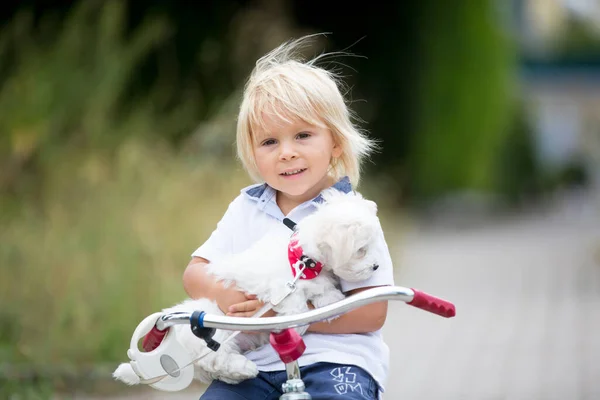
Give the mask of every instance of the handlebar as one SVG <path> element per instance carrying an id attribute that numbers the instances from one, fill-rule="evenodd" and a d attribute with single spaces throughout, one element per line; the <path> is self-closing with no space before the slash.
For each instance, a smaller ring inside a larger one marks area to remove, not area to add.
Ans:
<path id="1" fill-rule="evenodd" d="M 354 294 L 338 302 L 303 313 L 291 316 L 281 316 L 258 318 L 232 317 L 208 314 L 200 310 L 193 312 L 178 312 L 166 314 L 160 317 L 155 326 L 159 331 L 163 331 L 172 326 L 180 324 L 190 324 L 204 328 L 211 328 L 238 331 L 279 331 L 284 329 L 307 325 L 337 316 L 364 305 L 386 300 L 403 301 L 412 306 L 417 307 L 441 316 L 448 318 L 455 316 L 455 306 L 451 303 L 418 290 L 395 286 L 373 288 Z"/>
<path id="2" fill-rule="evenodd" d="M 177 341 L 175 335 L 168 335 L 169 328 L 178 325 L 188 325 L 195 336 L 204 340 L 208 348 L 215 351 L 242 331 L 270 331 L 269 342 L 285 364 L 288 378 L 282 389 L 287 394 L 299 393 L 302 397 L 284 396 L 280 398 L 307 398 L 300 375 L 298 360 L 305 351 L 306 346 L 300 334 L 291 328 L 302 326 L 337 316 L 355 308 L 372 303 L 389 300 L 398 300 L 447 318 L 456 316 L 454 304 L 417 290 L 395 286 L 371 288 L 355 294 L 335 303 L 297 315 L 259 318 L 258 317 L 244 318 L 208 314 L 200 309 L 188 312 L 155 313 L 145 318 L 137 327 L 131 340 L 128 354 L 132 363 L 120 365 L 113 375 L 129 384 L 142 383 L 149 384 L 158 389 L 170 391 L 180 390 L 188 386 L 193 379 L 194 371 L 190 366 L 210 353 L 204 352 L 194 359 L 182 344 Z M 219 343 L 213 337 L 217 329 L 236 331 Z M 141 337 L 144 337 L 142 353 L 138 347 Z"/>

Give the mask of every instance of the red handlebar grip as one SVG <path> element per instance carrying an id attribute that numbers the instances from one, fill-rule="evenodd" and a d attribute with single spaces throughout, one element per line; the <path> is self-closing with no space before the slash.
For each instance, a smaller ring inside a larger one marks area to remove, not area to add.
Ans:
<path id="1" fill-rule="evenodd" d="M 297 332 L 297 331 L 291 328 L 287 328 L 280 332 L 272 332 L 270 335 L 270 343 L 279 355 L 280 359 L 285 363 L 290 363 L 298 359 L 304 353 L 306 346 L 301 336 Z"/>
<path id="2" fill-rule="evenodd" d="M 157 348 L 161 343 L 164 337 L 167 333 L 169 329 L 161 331 L 155 325 L 150 331 L 144 338 L 142 343 L 142 347 L 145 352 L 149 352 Z"/>
<path id="3" fill-rule="evenodd" d="M 412 301 L 407 303 L 408 304 L 422 309 L 447 318 L 454 317 L 456 313 L 455 306 L 451 303 L 445 300 L 436 297 L 415 289 L 412 289 L 414 293 L 414 297 Z"/>

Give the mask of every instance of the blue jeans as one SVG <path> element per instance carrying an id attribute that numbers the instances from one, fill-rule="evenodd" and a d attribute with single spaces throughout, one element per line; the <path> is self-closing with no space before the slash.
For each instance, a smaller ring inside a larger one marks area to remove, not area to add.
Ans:
<path id="1" fill-rule="evenodd" d="M 299 368 L 306 388 L 305 391 L 311 395 L 313 400 L 332 399 L 338 398 L 349 399 L 377 399 L 378 395 L 377 383 L 366 371 L 353 365 L 344 365 L 329 363 L 318 363 Z M 283 394 L 282 385 L 286 380 L 286 371 L 262 372 L 255 378 L 246 380 L 236 385 L 232 385 L 219 381 L 213 381 L 199 400 L 276 400 Z"/>

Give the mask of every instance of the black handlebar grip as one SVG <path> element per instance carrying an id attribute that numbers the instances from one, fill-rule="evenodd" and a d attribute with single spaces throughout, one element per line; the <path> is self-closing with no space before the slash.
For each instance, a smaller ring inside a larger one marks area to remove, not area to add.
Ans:
<path id="1" fill-rule="evenodd" d="M 194 335 L 202 339 L 206 342 L 208 347 L 215 352 L 220 348 L 220 344 L 212 338 L 217 330 L 214 328 L 208 328 L 204 327 L 201 321 L 205 313 L 202 311 L 195 311 L 190 318 L 191 326 L 191 330 Z"/>

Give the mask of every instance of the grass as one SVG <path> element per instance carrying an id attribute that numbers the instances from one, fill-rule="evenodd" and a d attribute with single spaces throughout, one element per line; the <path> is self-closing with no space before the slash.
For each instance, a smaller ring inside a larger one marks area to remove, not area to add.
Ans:
<path id="1" fill-rule="evenodd" d="M 207 151 L 198 150 L 180 154 L 167 144 L 169 138 L 182 129 L 191 129 L 199 123 L 193 110 L 197 105 L 192 97 L 184 96 L 170 109 L 162 108 L 160 99 L 172 95 L 164 84 L 156 86 L 136 101 L 123 101 L 140 64 L 156 46 L 169 38 L 169 25 L 163 20 L 148 17 L 135 32 L 125 33 L 126 8 L 121 1 L 78 2 L 63 22 L 48 15 L 36 26 L 29 12 L 20 13 L 0 33 L 0 228 L 0 356 L 3 381 L 20 377 L 45 378 L 71 366 L 81 368 L 101 362 L 114 362 L 124 358 L 124 349 L 135 323 L 151 311 L 184 297 L 180 276 L 193 248 L 206 237 L 237 187 L 246 177 L 232 166 L 214 166 L 216 159 L 208 156 Z M 201 129 L 207 131 L 223 122 L 206 120 Z"/>
<path id="2" fill-rule="evenodd" d="M 225 199 L 231 198 L 244 178 L 241 173 L 202 165 L 195 167 L 189 162 L 139 144 L 127 144 L 113 161 L 90 153 L 78 161 L 68 158 L 51 172 L 42 192 L 43 204 L 23 204 L 18 215 L 6 218 L 0 231 L 2 275 L 0 286 L 2 326 L 6 327 L 2 339 L 7 339 L 17 345 L 3 350 L 3 360 L 14 362 L 59 362 L 67 360 L 84 363 L 102 359 L 119 359 L 123 355 L 112 345 L 130 332 L 131 322 L 162 305 L 167 304 L 182 297 L 181 274 L 192 250 L 207 236 L 226 206 Z M 72 340 L 62 337 L 67 332 L 80 339 L 75 347 Z"/>
<path id="3" fill-rule="evenodd" d="M 47 176 L 40 195 L 45 201 L 20 204 L 18 214 L 4 215 L 0 235 L 0 327 L 0 350 L 3 363 L 15 366 L 27 365 L 27 371 L 58 371 L 65 365 L 85 366 L 124 360 L 130 336 L 136 324 L 148 314 L 185 298 L 181 283 L 181 275 L 192 251 L 206 239 L 230 201 L 248 181 L 245 175 L 233 167 L 208 165 L 200 161 L 187 159 L 143 143 L 125 143 L 114 158 L 104 157 L 96 152 L 65 157 Z"/>

